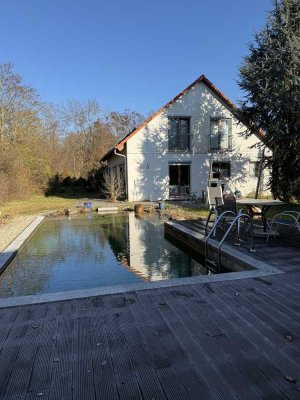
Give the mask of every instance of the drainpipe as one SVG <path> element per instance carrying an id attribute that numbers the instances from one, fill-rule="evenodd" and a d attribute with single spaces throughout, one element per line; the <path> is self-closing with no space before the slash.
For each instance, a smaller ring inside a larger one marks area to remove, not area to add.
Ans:
<path id="1" fill-rule="evenodd" d="M 117 156 L 123 157 L 125 162 L 125 169 L 124 167 L 125 173 L 125 194 L 128 201 L 128 197 L 127 182 L 127 160 L 126 155 L 125 155 L 118 153 L 117 154 L 117 149 L 115 148 L 114 150 L 114 154 Z"/>
<path id="2" fill-rule="evenodd" d="M 264 158 L 264 149 L 263 149 L 261 154 L 261 158 L 259 168 L 259 173 L 257 183 L 256 191 L 255 195 L 255 199 L 259 198 L 258 197 L 258 196 L 260 185 L 262 173 L 262 169 Z"/>

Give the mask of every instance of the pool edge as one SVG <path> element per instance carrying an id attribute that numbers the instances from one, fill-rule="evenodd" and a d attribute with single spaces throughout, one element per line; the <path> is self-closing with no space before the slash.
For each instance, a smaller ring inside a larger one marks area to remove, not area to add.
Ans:
<path id="1" fill-rule="evenodd" d="M 38 216 L 24 229 L 0 254 L 0 275 L 4 271 L 11 261 L 15 256 L 19 250 L 28 239 L 34 231 L 35 231 L 45 218 L 45 216 Z"/>
<path id="2" fill-rule="evenodd" d="M 228 281 L 253 278 L 281 274 L 285 273 L 264 262 L 242 253 L 231 246 L 224 245 L 224 251 L 236 257 L 242 257 L 245 262 L 253 267 L 254 269 L 243 271 L 224 273 L 213 275 L 202 275 L 193 277 L 172 279 L 141 283 L 126 284 L 78 290 L 26 296 L 6 298 L 0 298 L 0 309 L 3 308 L 37 304 L 67 300 L 72 300 L 112 294 L 124 294 L 130 292 L 141 290 L 151 290 L 168 287 L 175 287 L 203 283 L 211 283 L 223 281 Z M 193 235 L 199 240 L 201 240 L 202 235 L 173 222 L 167 222 L 186 233 Z M 37 228 L 44 218 L 44 216 L 23 242 L 28 238 L 33 231 Z M 25 230 L 37 220 L 35 219 Z"/>

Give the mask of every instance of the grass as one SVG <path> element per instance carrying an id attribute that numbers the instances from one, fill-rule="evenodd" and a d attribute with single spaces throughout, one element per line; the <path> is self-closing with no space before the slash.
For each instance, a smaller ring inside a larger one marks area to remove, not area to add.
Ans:
<path id="1" fill-rule="evenodd" d="M 38 214 L 54 212 L 62 212 L 66 209 L 74 209 L 78 206 L 83 206 L 85 201 L 91 201 L 94 208 L 108 205 L 108 201 L 102 200 L 96 198 L 86 197 L 85 194 L 79 195 L 75 197 L 66 197 L 65 195 L 59 196 L 47 196 L 39 194 L 24 200 L 12 201 L 0 205 L 0 209 L 1 213 L 0 217 L 0 221 L 4 219 L 21 215 Z M 176 205 L 166 203 L 165 208 L 162 213 L 165 217 L 184 219 L 196 219 L 200 217 L 206 217 L 208 212 L 207 208 L 202 208 L 198 206 L 188 204 Z M 122 209 L 127 208 L 134 208 L 134 203 L 124 202 L 118 202 L 114 204 L 122 207 Z"/>
<path id="2" fill-rule="evenodd" d="M 107 202 L 98 200 L 91 199 L 86 197 L 70 198 L 55 196 L 35 195 L 25 200 L 14 201 L 8 202 L 3 204 L 0 208 L 1 213 L 0 218 L 15 217 L 13 216 L 23 215 L 45 213 L 50 212 L 63 211 L 68 208 L 73 209 L 79 206 L 83 206 L 85 201 L 92 201 L 93 206 L 97 206 L 98 207 L 102 206 L 107 205 Z"/>
<path id="3" fill-rule="evenodd" d="M 166 203 L 162 215 L 166 217 L 170 217 L 173 219 L 180 219 L 193 220 L 201 218 L 207 218 L 208 214 L 208 206 L 189 204 L 190 203 L 184 204 L 185 203 L 179 204 L 172 204 Z"/>
<path id="4" fill-rule="evenodd" d="M 0 221 L 12 217 L 21 215 L 38 214 L 54 212 L 62 212 L 68 208 L 73 209 L 79 206 L 83 206 L 85 201 L 91 201 L 94 208 L 108 205 L 108 201 L 92 198 L 89 194 L 88 198 L 84 193 L 75 197 L 58 196 L 53 196 L 35 195 L 26 200 L 18 201 L 13 201 L 0 205 L 0 209 L 1 213 L 0 217 Z M 179 204 L 165 203 L 162 215 L 167 218 L 192 220 L 200 218 L 206 218 L 208 214 L 208 207 L 202 205 L 187 203 L 184 202 Z M 290 204 L 273 207 L 267 213 L 267 218 L 271 218 L 276 214 L 283 211 L 288 210 L 300 211 L 300 205 Z M 124 202 L 118 202 L 114 204 L 122 207 L 122 209 L 128 208 L 134 208 L 134 203 Z"/>

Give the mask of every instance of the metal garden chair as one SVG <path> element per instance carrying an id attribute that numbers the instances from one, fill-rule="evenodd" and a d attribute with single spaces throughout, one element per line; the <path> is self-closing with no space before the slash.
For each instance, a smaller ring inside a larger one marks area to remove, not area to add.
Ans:
<path id="1" fill-rule="evenodd" d="M 284 211 L 284 212 L 276 214 L 269 223 L 269 228 L 268 235 L 266 240 L 266 244 L 268 242 L 271 235 L 276 236 L 277 234 L 279 225 L 298 229 L 298 230 L 300 234 L 300 212 L 292 211 Z M 275 228 L 275 230 L 272 229 Z"/>

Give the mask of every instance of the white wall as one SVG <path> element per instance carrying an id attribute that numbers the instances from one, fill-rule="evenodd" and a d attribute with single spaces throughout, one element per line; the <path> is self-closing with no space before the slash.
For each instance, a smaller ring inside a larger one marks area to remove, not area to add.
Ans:
<path id="1" fill-rule="evenodd" d="M 208 179 L 210 160 L 231 161 L 231 177 L 228 183 L 233 189 L 240 189 L 243 195 L 256 190 L 257 178 L 249 177 L 249 161 L 258 161 L 258 149 L 249 147 L 260 140 L 253 136 L 247 140 L 239 135 L 246 129 L 233 119 L 232 131 L 233 147 L 232 151 L 209 153 L 209 145 L 210 121 L 213 116 L 223 116 L 232 118 L 231 112 L 226 104 L 222 102 L 202 81 L 180 98 L 166 110 L 151 121 L 126 142 L 128 185 L 128 197 L 130 201 L 150 200 L 154 201 L 163 198 L 168 198 L 169 172 L 169 162 L 189 162 L 191 166 L 191 192 L 200 191 L 206 188 Z M 191 150 L 183 152 L 169 152 L 168 147 L 168 116 L 183 116 L 190 117 L 191 141 Z"/>

